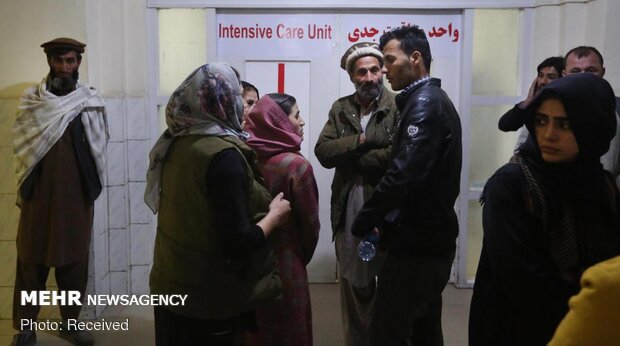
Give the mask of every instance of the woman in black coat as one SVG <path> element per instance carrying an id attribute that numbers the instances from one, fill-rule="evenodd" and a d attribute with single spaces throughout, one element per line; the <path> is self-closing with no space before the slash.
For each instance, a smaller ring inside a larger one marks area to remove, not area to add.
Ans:
<path id="1" fill-rule="evenodd" d="M 588 73 L 582 73 L 555 80 L 544 88 L 525 111 L 502 121 L 514 130 L 525 124 L 531 134 L 509 163 L 498 169 L 485 186 L 481 200 L 483 204 L 483 245 L 470 309 L 469 342 L 471 346 L 498 345 L 546 345 L 560 321 L 568 310 L 568 298 L 578 292 L 581 273 L 591 265 L 620 254 L 620 216 L 618 210 L 618 191 L 613 178 L 600 164 L 600 158 L 609 148 L 609 144 L 615 132 L 615 100 L 613 91 L 606 80 Z"/>

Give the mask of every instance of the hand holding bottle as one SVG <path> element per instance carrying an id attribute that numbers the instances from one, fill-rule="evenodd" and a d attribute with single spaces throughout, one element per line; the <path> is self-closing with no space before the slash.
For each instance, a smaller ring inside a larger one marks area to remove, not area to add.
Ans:
<path id="1" fill-rule="evenodd" d="M 364 237 L 360 242 L 358 246 L 358 255 L 361 260 L 365 262 L 371 261 L 376 255 L 377 250 L 377 246 L 379 239 L 379 235 L 376 229 L 373 232 Z"/>

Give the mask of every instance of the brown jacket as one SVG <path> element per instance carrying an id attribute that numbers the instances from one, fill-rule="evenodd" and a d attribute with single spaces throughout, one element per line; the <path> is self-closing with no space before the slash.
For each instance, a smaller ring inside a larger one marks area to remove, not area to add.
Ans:
<path id="1" fill-rule="evenodd" d="M 322 166 L 326 168 L 336 168 L 332 186 L 331 209 L 331 217 L 333 236 L 344 227 L 344 217 L 347 199 L 350 190 L 357 179 L 363 179 L 365 199 L 369 197 L 372 191 L 383 175 L 390 160 L 391 146 L 391 138 L 394 132 L 398 111 L 394 100 L 395 96 L 384 87 L 378 103 L 377 109 L 371 117 L 365 132 L 366 140 L 364 144 L 359 145 L 359 136 L 362 131 L 359 118 L 360 106 L 355 100 L 355 94 L 343 97 L 334 102 L 330 111 L 328 119 L 320 135 L 314 150 L 316 155 Z"/>

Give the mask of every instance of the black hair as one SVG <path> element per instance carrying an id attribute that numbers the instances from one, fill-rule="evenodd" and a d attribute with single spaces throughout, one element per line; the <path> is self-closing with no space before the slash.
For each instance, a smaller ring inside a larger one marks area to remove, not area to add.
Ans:
<path id="1" fill-rule="evenodd" d="M 542 68 L 551 67 L 555 68 L 556 72 L 558 73 L 558 77 L 561 77 L 562 72 L 564 69 L 565 64 L 564 59 L 564 58 L 559 56 L 557 57 L 550 57 L 544 60 L 539 64 L 537 68 L 537 72 L 540 72 Z"/>
<path id="2" fill-rule="evenodd" d="M 291 113 L 292 107 L 297 103 L 296 98 L 292 96 L 284 93 L 271 93 L 266 96 L 268 96 L 273 99 L 284 112 L 287 116 Z"/>
<path id="3" fill-rule="evenodd" d="M 601 66 L 604 66 L 604 62 L 602 54 L 594 47 L 590 46 L 578 46 L 568 51 L 565 56 L 565 60 L 570 56 L 568 55 L 575 54 L 576 58 L 581 58 L 589 55 L 592 53 L 596 54 L 598 56 L 600 63 Z"/>
<path id="4" fill-rule="evenodd" d="M 395 39 L 400 41 L 400 48 L 409 56 L 415 51 L 419 51 L 423 59 L 426 70 L 430 73 L 431 62 L 432 58 L 431 53 L 430 46 L 424 31 L 416 25 L 409 26 L 403 26 L 395 28 L 381 36 L 379 47 L 381 51 L 389 41 Z"/>
<path id="5" fill-rule="evenodd" d="M 245 92 L 249 90 L 253 90 L 256 92 L 257 96 L 257 98 L 260 98 L 260 95 L 258 89 L 252 84 L 248 82 L 242 80 L 241 83 L 241 84 L 243 88 L 243 92 Z"/>

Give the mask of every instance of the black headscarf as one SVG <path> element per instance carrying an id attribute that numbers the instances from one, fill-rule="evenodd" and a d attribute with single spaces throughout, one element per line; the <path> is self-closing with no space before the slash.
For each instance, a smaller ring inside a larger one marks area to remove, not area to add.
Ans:
<path id="1" fill-rule="evenodd" d="M 611 139 L 615 136 L 616 124 L 615 110 L 616 105 L 614 92 L 609 83 L 602 78 L 590 73 L 578 73 L 554 80 L 545 86 L 524 111 L 507 113 L 500 120 L 500 129 L 506 131 L 513 131 L 525 125 L 529 131 L 535 142 L 535 131 L 534 124 L 535 112 L 544 101 L 550 98 L 558 98 L 563 104 L 579 148 L 578 160 L 585 161 L 595 160 L 599 161 L 601 156 L 608 151 Z"/>
<path id="2" fill-rule="evenodd" d="M 551 252 L 559 254 L 553 257 L 560 268 L 573 265 L 582 266 L 593 261 L 592 252 L 582 248 L 583 244 L 578 241 L 584 233 L 592 233 L 593 229 L 601 229 L 596 224 L 610 219 L 609 215 L 618 213 L 616 204 L 617 192 L 613 179 L 606 177 L 599 158 L 607 152 L 616 129 L 615 96 L 609 83 L 600 77 L 589 73 L 579 73 L 555 80 L 547 84 L 524 111 L 508 113 L 500 121 L 500 128 L 515 130 L 524 125 L 529 129 L 528 139 L 519 147 L 517 157 L 513 161 L 518 162 L 529 177 L 528 185 L 534 206 L 533 212 L 537 215 L 542 215 L 544 227 L 549 235 Z M 574 162 L 550 163 L 543 160 L 536 140 L 534 120 L 536 111 L 544 101 L 551 98 L 559 99 L 562 103 L 579 148 L 579 152 Z M 562 253 L 572 255 L 563 259 Z M 576 259 L 580 264 L 573 263 Z"/>
<path id="3" fill-rule="evenodd" d="M 524 112 L 516 113 L 515 124 L 525 125 L 529 132 L 529 138 L 519 147 L 519 152 L 540 174 L 553 190 L 561 195 L 572 192 L 578 194 L 587 193 L 591 196 L 593 179 L 601 173 L 600 157 L 608 151 L 610 142 L 616 133 L 615 95 L 609 83 L 602 78 L 590 73 L 577 73 L 555 80 L 545 86 Z M 572 130 L 579 148 L 579 152 L 575 161 L 567 163 L 548 163 L 543 160 L 536 138 L 536 131 L 534 123 L 536 111 L 544 101 L 551 98 L 557 98 L 562 102 Z"/>

